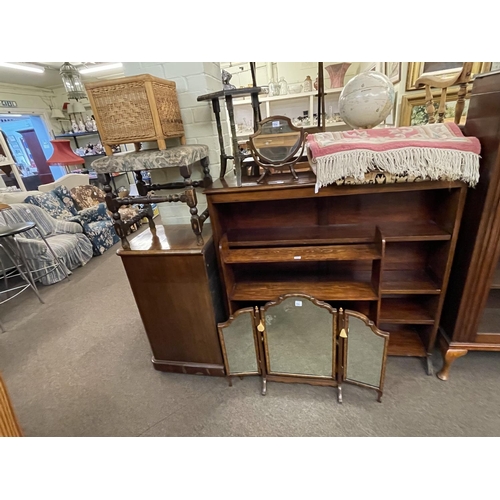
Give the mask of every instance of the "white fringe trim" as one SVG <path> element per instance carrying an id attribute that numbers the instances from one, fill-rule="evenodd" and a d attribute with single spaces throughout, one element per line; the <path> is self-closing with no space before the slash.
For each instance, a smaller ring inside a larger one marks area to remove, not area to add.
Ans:
<path id="1" fill-rule="evenodd" d="M 441 176 L 465 182 L 471 187 L 476 185 L 479 179 L 479 154 L 447 149 L 411 147 L 382 152 L 377 152 L 369 150 L 355 150 L 336 153 L 312 159 L 308 147 L 308 157 L 317 177 L 316 186 L 316 193 L 321 187 L 331 184 L 345 177 L 352 177 L 358 180 L 363 180 L 365 174 L 373 170 L 377 170 L 396 175 L 420 176 L 432 180 L 438 180 Z"/>

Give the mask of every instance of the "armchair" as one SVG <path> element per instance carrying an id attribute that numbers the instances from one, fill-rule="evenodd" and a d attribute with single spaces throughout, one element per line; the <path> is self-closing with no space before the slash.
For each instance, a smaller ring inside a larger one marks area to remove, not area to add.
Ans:
<path id="1" fill-rule="evenodd" d="M 92 257 L 92 245 L 87 237 L 83 233 L 82 226 L 78 223 L 55 219 L 41 208 L 35 205 L 25 203 L 11 204 L 11 210 L 2 211 L 6 224 L 11 224 L 30 221 L 35 222 L 57 256 L 62 259 L 68 270 L 72 270 L 87 263 Z M 60 267 L 47 274 L 45 270 L 55 264 L 53 256 L 35 231 L 31 230 L 16 237 L 25 255 L 31 269 L 37 269 L 33 276 L 35 280 L 40 279 L 41 284 L 50 285 L 66 278 Z"/>
<path id="2" fill-rule="evenodd" d="M 36 195 L 31 195 L 26 198 L 25 202 L 39 207 L 45 210 L 48 214 L 56 219 L 71 222 L 76 222 L 80 224 L 83 229 L 83 233 L 87 236 L 91 243 L 93 248 L 93 253 L 95 256 L 103 254 L 106 250 L 119 241 L 118 235 L 114 231 L 112 219 L 108 214 L 104 203 L 99 204 L 79 211 L 70 193 L 65 186 L 59 186 L 49 192 Z"/>

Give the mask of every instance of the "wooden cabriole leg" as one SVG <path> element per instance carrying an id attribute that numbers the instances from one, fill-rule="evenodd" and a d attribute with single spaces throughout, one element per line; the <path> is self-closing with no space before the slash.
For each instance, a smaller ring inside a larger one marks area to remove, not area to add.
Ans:
<path id="1" fill-rule="evenodd" d="M 443 367 L 437 375 L 440 380 L 447 381 L 449 378 L 449 373 L 451 365 L 456 359 L 462 357 L 468 353 L 468 349 L 453 348 L 449 347 L 443 355 L 444 361 Z"/>

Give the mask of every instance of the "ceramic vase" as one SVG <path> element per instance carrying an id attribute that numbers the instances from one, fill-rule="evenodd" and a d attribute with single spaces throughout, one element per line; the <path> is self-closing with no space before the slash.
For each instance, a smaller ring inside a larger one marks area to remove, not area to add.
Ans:
<path id="1" fill-rule="evenodd" d="M 347 63 L 343 63 L 333 64 L 325 67 L 325 69 L 328 73 L 330 78 L 330 88 L 340 88 L 344 86 L 344 81 L 345 75 L 351 64 L 352 63 Z"/>

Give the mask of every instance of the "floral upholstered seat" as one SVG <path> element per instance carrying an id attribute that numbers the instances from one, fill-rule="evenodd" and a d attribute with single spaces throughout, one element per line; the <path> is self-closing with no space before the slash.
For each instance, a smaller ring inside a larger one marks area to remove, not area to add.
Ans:
<path id="1" fill-rule="evenodd" d="M 70 193 L 65 186 L 60 186 L 47 193 L 28 196 L 25 200 L 25 202 L 39 207 L 45 210 L 48 214 L 56 219 L 79 223 L 83 227 L 83 232 L 92 244 L 94 256 L 103 254 L 106 250 L 119 241 L 119 239 L 113 227 L 113 222 L 107 211 L 104 203 L 99 204 L 82 210 L 78 210 L 72 198 Z"/>
<path id="2" fill-rule="evenodd" d="M 84 185 L 80 186 L 76 186 L 70 190 L 70 195 L 78 210 L 82 210 L 93 207 L 99 204 L 105 202 L 105 193 L 98 187 L 91 185 Z M 127 221 L 139 213 L 139 209 L 132 207 L 128 207 L 122 206 L 119 210 L 122 220 Z M 111 218 L 111 214 L 108 210 L 108 213 Z"/>

